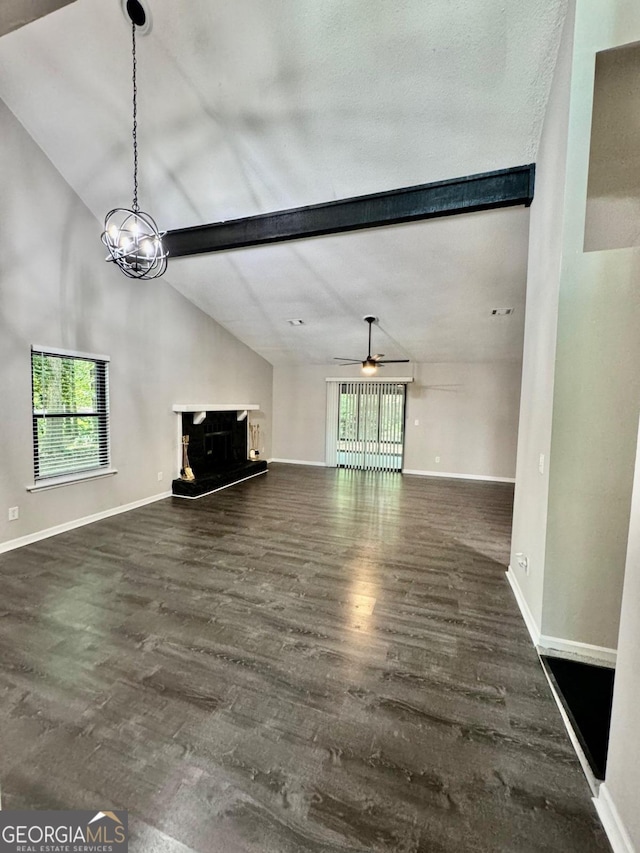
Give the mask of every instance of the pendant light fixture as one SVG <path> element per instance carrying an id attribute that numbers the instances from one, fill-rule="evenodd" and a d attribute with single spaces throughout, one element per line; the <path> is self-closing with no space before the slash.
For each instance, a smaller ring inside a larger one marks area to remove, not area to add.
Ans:
<path id="1" fill-rule="evenodd" d="M 132 130 L 134 171 L 133 176 L 133 201 L 131 209 L 117 208 L 110 211 L 106 216 L 102 240 L 109 253 L 105 260 L 115 263 L 127 277 L 141 279 L 151 279 L 159 277 L 166 271 L 168 252 L 163 248 L 162 238 L 166 232 L 160 232 L 153 218 L 147 213 L 140 210 L 138 202 L 138 156 L 137 133 L 137 76 L 136 53 L 136 26 L 143 26 L 146 20 L 146 13 L 139 0 L 126 0 L 126 12 L 131 20 L 132 32 L 133 132 Z"/>

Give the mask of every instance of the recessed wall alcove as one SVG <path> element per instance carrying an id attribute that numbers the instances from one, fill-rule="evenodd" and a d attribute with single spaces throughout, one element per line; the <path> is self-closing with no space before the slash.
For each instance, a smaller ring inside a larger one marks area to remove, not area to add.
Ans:
<path id="1" fill-rule="evenodd" d="M 640 246 L 640 43 L 599 52 L 596 58 L 584 246 L 585 252 Z"/>
<path id="2" fill-rule="evenodd" d="M 193 479 L 187 479 L 181 476 L 172 481 L 173 496 L 185 498 L 197 498 L 266 472 L 267 468 L 266 460 L 249 458 L 248 425 L 248 413 L 259 409 L 258 404 L 177 404 L 172 407 L 179 419 L 178 425 L 180 453 L 179 468 L 184 469 L 183 440 L 187 441 L 188 466 L 193 474 Z"/>

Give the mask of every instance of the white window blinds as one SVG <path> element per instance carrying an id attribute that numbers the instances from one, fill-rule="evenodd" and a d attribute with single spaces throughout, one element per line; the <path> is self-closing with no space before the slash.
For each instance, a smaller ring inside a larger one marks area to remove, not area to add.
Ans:
<path id="1" fill-rule="evenodd" d="M 32 375 L 34 471 L 36 482 L 43 479 L 110 467 L 109 427 L 108 357 L 69 352 L 34 346 L 31 353 Z"/>
<path id="2" fill-rule="evenodd" d="M 328 381 L 327 414 L 327 465 L 373 471 L 401 471 L 403 462 L 406 383 L 401 381 L 348 380 L 338 382 Z"/>

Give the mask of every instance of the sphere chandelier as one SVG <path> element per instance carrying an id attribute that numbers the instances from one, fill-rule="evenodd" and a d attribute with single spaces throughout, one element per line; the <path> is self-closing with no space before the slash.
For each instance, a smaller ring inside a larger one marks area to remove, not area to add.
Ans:
<path id="1" fill-rule="evenodd" d="M 168 253 L 163 246 L 162 238 L 166 232 L 160 232 L 152 216 L 140 210 L 138 202 L 138 156 L 137 133 L 137 77 L 136 54 L 136 20 L 144 22 L 144 11 L 139 3 L 135 4 L 135 15 L 130 8 L 131 0 L 127 4 L 132 26 L 133 88 L 133 144 L 134 166 L 133 182 L 134 186 L 132 209 L 117 208 L 110 211 L 106 216 L 102 240 L 109 253 L 105 260 L 116 264 L 127 277 L 139 279 L 153 279 L 163 275 L 167 268 Z"/>

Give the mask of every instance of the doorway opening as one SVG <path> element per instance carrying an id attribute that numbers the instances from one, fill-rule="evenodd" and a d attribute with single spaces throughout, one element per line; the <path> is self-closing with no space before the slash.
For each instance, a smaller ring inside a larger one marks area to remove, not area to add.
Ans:
<path id="1" fill-rule="evenodd" d="M 405 383 L 377 382 L 342 382 L 339 387 L 337 444 L 336 453 L 337 467 L 375 471 L 401 471 L 403 466 L 406 387 Z"/>

